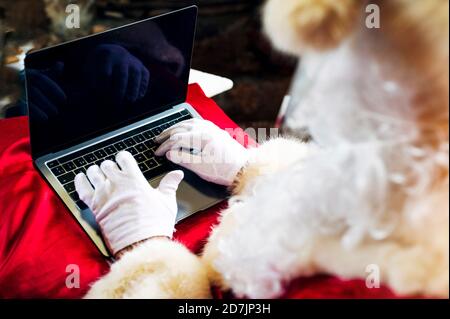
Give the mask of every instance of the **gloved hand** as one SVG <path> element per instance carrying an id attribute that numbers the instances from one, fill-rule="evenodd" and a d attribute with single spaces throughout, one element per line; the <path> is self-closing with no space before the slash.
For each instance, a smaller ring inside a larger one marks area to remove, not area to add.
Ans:
<path id="1" fill-rule="evenodd" d="M 90 88 L 101 98 L 111 97 L 107 100 L 120 106 L 123 102 L 134 102 L 142 98 L 146 95 L 148 87 L 150 75 L 148 69 L 144 66 L 140 60 L 130 53 L 123 47 L 117 44 L 103 44 L 96 47 L 88 59 L 84 71 Z"/>
<path id="2" fill-rule="evenodd" d="M 163 142 L 155 152 L 156 156 L 162 156 L 165 154 L 168 159 L 173 162 L 192 171 L 202 178 L 207 181 L 226 186 L 231 185 L 239 171 L 245 165 L 249 158 L 248 150 L 231 137 L 227 132 L 221 129 L 211 122 L 206 120 L 196 119 L 191 119 L 179 123 L 161 133 L 156 139 L 157 142 Z"/>
<path id="3" fill-rule="evenodd" d="M 83 200 L 92 211 L 100 227 L 108 247 L 113 254 L 135 243 L 152 237 L 161 236 L 172 238 L 177 213 L 176 192 L 179 184 L 183 178 L 183 172 L 178 170 L 168 173 L 161 181 L 158 188 L 152 188 L 141 172 L 134 158 L 130 153 L 123 151 L 117 154 L 116 160 L 120 168 L 113 161 L 107 160 L 101 163 L 100 167 L 95 165 L 90 167 L 87 171 L 87 177 L 82 172 L 75 177 L 75 186 L 81 200 Z"/>

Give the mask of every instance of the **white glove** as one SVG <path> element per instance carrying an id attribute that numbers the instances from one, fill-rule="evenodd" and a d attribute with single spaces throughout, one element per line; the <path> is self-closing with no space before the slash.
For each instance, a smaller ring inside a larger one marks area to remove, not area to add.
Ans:
<path id="1" fill-rule="evenodd" d="M 157 142 L 163 142 L 155 152 L 156 156 L 162 156 L 165 154 L 168 159 L 173 162 L 192 171 L 205 180 L 218 184 L 227 186 L 231 185 L 237 174 L 249 159 L 248 150 L 231 137 L 227 132 L 221 129 L 211 122 L 206 120 L 196 119 L 191 119 L 179 123 L 161 133 L 156 139 Z"/>
<path id="2" fill-rule="evenodd" d="M 75 186 L 79 196 L 93 212 L 102 232 L 108 247 L 113 254 L 137 242 L 156 236 L 164 236 L 172 238 L 177 212 L 176 191 L 184 175 L 182 171 L 173 171 L 167 174 L 161 181 L 158 188 L 152 188 L 141 172 L 134 158 L 130 153 L 123 151 L 117 154 L 116 161 L 120 165 L 120 169 L 115 162 L 108 160 L 104 161 L 100 166 L 95 165 L 88 168 L 87 175 L 80 173 L 75 178 Z"/>

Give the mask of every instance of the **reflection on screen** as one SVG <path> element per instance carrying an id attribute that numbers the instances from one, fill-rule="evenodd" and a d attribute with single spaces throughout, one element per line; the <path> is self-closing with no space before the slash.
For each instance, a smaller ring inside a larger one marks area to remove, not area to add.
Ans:
<path id="1" fill-rule="evenodd" d="M 34 158 L 47 152 L 70 146 L 147 116 L 158 110 L 184 102 L 187 86 L 195 25 L 196 8 L 194 7 L 111 31 L 30 54 L 26 59 L 27 98 L 29 111 L 32 149 Z"/>

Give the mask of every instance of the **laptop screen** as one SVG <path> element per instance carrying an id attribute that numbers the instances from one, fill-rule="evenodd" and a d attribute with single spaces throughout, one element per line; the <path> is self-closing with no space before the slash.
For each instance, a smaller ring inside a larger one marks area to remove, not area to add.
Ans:
<path id="1" fill-rule="evenodd" d="M 25 58 L 27 101 L 29 113 L 31 145 L 33 158 L 72 146 L 144 118 L 185 101 L 189 74 L 197 11 L 196 6 L 184 9 L 77 40 L 31 53 Z"/>

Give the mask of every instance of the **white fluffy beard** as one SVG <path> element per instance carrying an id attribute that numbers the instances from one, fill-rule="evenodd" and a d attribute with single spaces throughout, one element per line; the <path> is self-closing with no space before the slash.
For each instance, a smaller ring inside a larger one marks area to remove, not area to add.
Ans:
<path id="1" fill-rule="evenodd" d="M 308 172 L 301 172 L 302 178 L 312 182 L 317 188 L 316 199 L 329 204 L 321 220 L 326 221 L 331 217 L 332 229 L 341 229 L 330 211 L 347 220 L 346 225 L 351 236 L 343 239 L 348 244 L 356 244 L 367 232 L 377 239 L 385 238 L 396 227 L 405 206 L 410 212 L 419 199 L 430 191 L 442 170 L 448 170 L 448 138 L 436 135 L 431 138 L 440 142 L 440 150 L 426 143 L 422 130 L 415 123 L 414 85 L 424 85 L 400 65 L 396 65 L 395 55 L 390 53 L 391 61 L 376 56 L 379 52 L 372 52 L 373 46 L 364 45 L 363 34 L 356 34 L 333 52 L 305 54 L 299 74 L 292 87 L 293 105 L 285 125 L 294 132 L 308 132 L 312 139 L 322 150 L 312 161 Z"/>
<path id="2" fill-rule="evenodd" d="M 300 68 L 291 88 L 292 100 L 286 122 L 286 126 L 290 129 L 296 131 L 307 128 L 310 133 L 318 144 L 325 147 L 343 143 L 354 143 L 390 140 L 411 139 L 417 136 L 414 124 L 414 114 L 412 107 L 413 91 L 405 84 L 412 81 L 407 78 L 414 75 L 401 73 L 393 60 L 391 64 L 378 62 L 376 56 L 369 48 L 361 46 L 354 37 L 345 42 L 338 48 L 330 52 L 318 53 L 305 53 L 301 60 Z"/>
<path id="3" fill-rule="evenodd" d="M 220 256 L 214 265 L 237 294 L 257 298 L 277 297 L 283 292 L 283 283 L 298 276 L 322 272 L 333 272 L 333 265 L 323 267 L 316 262 L 315 256 L 322 240 L 332 238 L 348 251 L 367 243 L 397 241 L 407 246 L 426 245 L 432 226 L 443 225 L 436 231 L 440 247 L 430 247 L 446 255 L 448 273 L 448 203 L 448 178 L 436 187 L 437 174 L 448 168 L 448 140 L 443 140 L 440 150 L 415 145 L 421 134 L 414 123 L 414 116 L 408 90 L 382 75 L 380 66 L 375 62 L 357 57 L 350 41 L 334 52 L 326 54 L 305 56 L 302 76 L 307 80 L 293 85 L 294 108 L 289 115 L 287 126 L 295 131 L 307 127 L 319 150 L 302 162 L 276 174 L 260 178 L 250 191 L 252 195 L 233 199 L 229 211 L 235 210 L 236 226 L 226 239 L 219 241 Z M 365 264 L 359 272 L 347 273 L 351 277 L 363 277 Z M 358 257 L 355 249 L 355 259 L 362 263 L 371 261 Z"/>
<path id="4" fill-rule="evenodd" d="M 333 263 L 339 264 L 343 262 L 333 258 L 328 268 L 315 262 L 322 241 L 332 239 L 340 244 L 343 249 L 354 253 L 355 263 L 348 259 L 348 269 L 359 268 L 358 272 L 348 273 L 349 277 L 361 278 L 365 276 L 365 267 L 373 262 L 382 263 L 376 258 L 363 260 L 356 249 L 375 242 L 401 241 L 404 246 L 420 244 L 430 236 L 430 226 L 439 238 L 446 233 L 448 238 L 448 228 L 442 232 L 434 226 L 448 224 L 448 207 L 442 206 L 445 195 L 436 202 L 428 200 L 431 180 L 427 175 L 420 183 L 409 184 L 420 174 L 429 174 L 436 165 L 433 160 L 419 159 L 414 151 L 399 150 L 400 156 L 390 154 L 401 161 L 409 159 L 412 166 L 418 165 L 419 170 L 406 176 L 400 173 L 391 173 L 385 162 L 387 156 L 380 148 L 364 145 L 355 146 L 346 144 L 319 151 L 301 163 L 276 174 L 260 178 L 251 191 L 252 196 L 237 198 L 230 205 L 230 211 L 236 210 L 235 218 L 236 224 L 231 233 L 219 243 L 220 256 L 215 266 L 238 295 L 254 298 L 266 298 L 279 296 L 283 291 L 283 284 L 296 277 L 323 272 L 342 275 L 333 269 Z M 448 251 L 448 242 L 442 251 Z"/>

